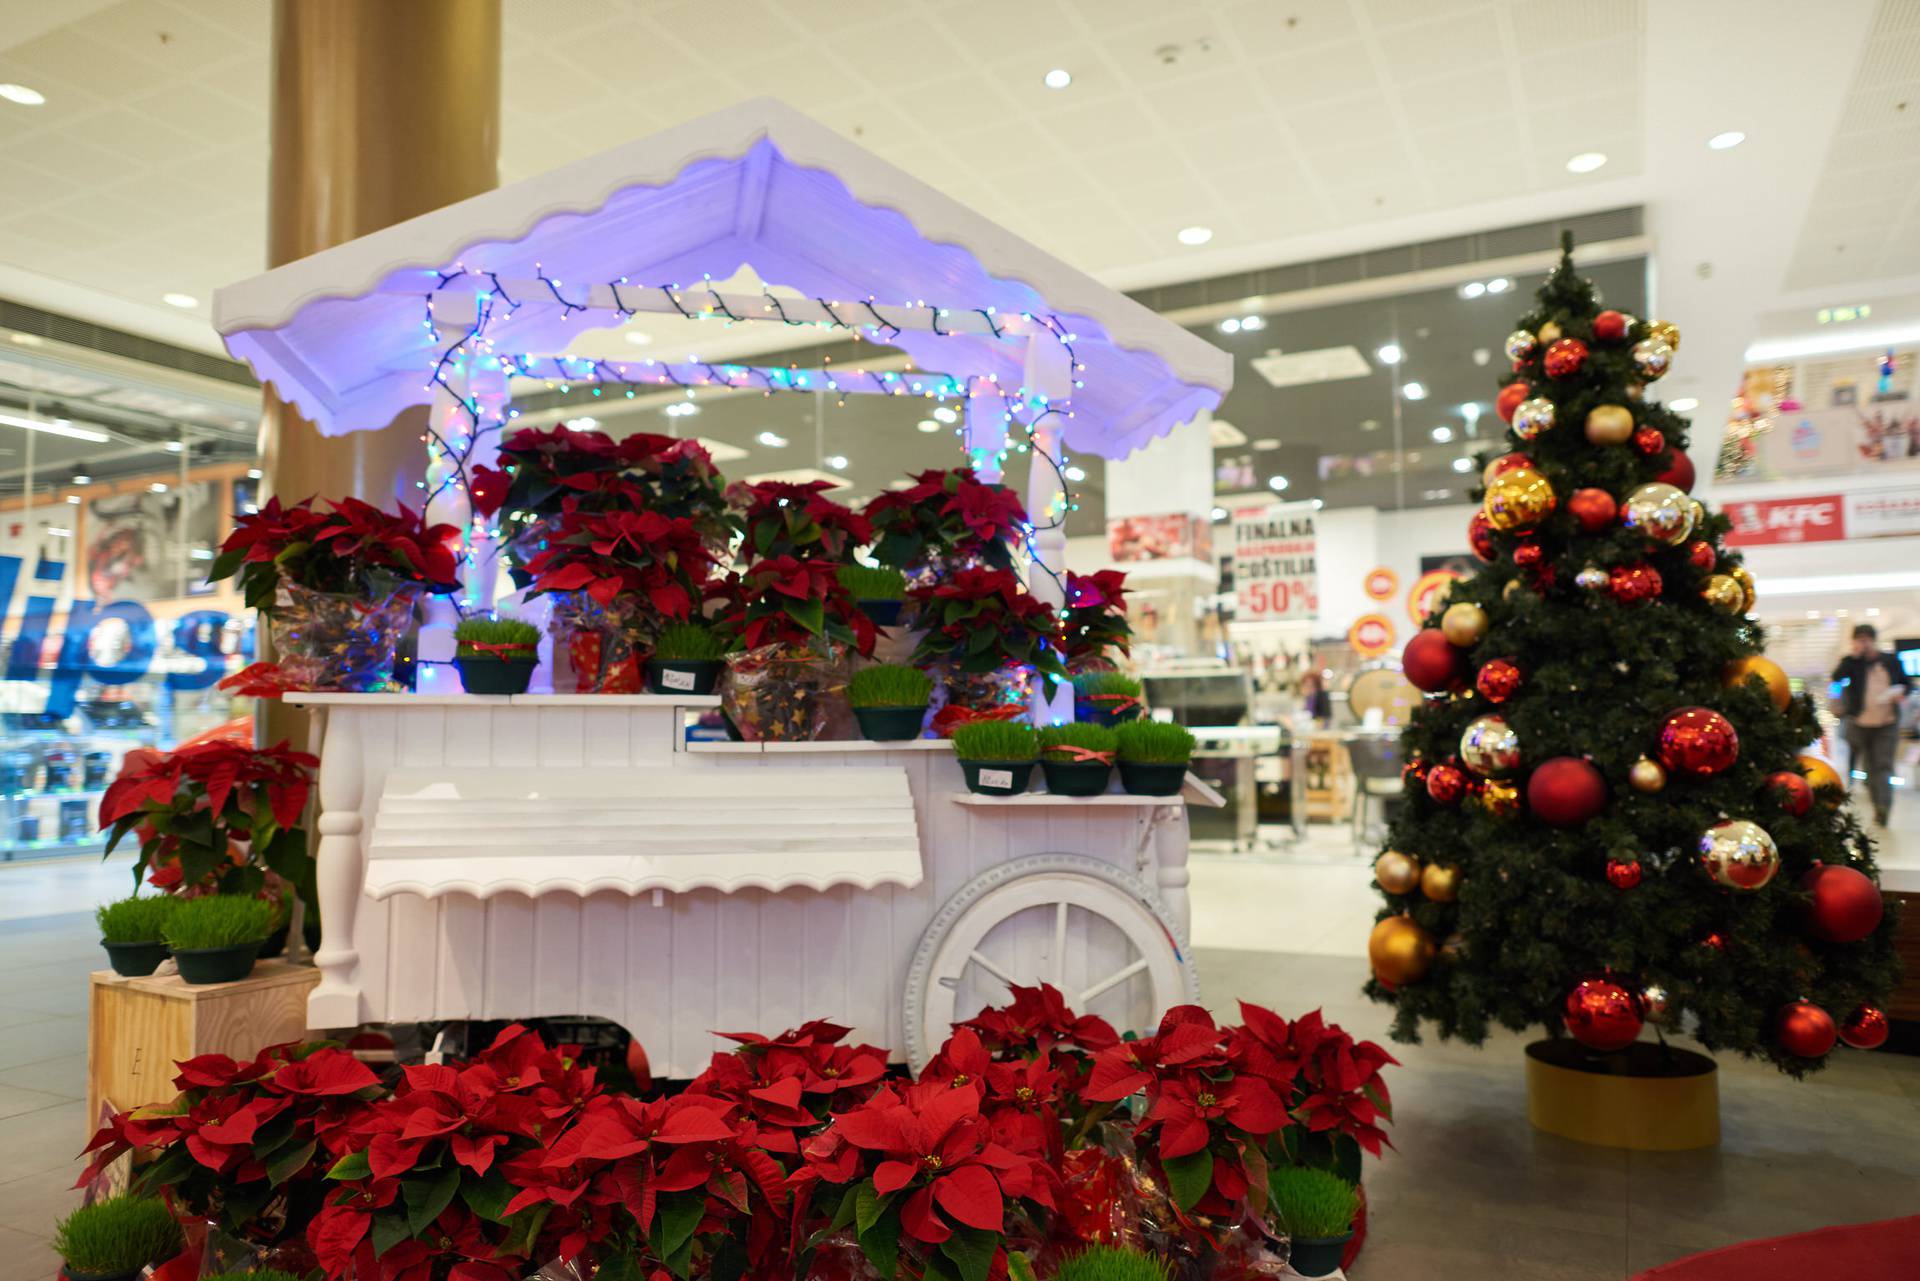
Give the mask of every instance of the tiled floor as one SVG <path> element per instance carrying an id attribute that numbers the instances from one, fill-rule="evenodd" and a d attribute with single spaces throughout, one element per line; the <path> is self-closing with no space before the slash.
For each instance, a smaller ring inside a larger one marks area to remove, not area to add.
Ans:
<path id="1" fill-rule="evenodd" d="M 1920 1059 L 1839 1050 L 1830 1068 L 1805 1085 L 1738 1061 L 1722 1064 L 1722 1145 L 1703 1152 L 1640 1155 L 1586 1147 L 1537 1133 L 1526 1123 L 1520 1036 L 1501 1035 L 1479 1050 L 1437 1043 L 1389 1047 L 1402 1062 L 1389 1078 L 1396 1104 L 1395 1151 L 1369 1167 L 1372 1235 L 1352 1281 L 1499 1278 L 1503 1281 L 1609 1281 L 1693 1251 L 1755 1237 L 1920 1212 Z M 45 1281 L 58 1267 L 45 1242 L 53 1220 L 72 1203 L 73 1157 L 85 1140 L 85 975 L 101 963 L 90 906 L 126 892 L 127 867 L 88 860 L 0 868 L 0 1278 Z M 1369 889 L 1365 863 L 1341 829 L 1317 829 L 1299 846 L 1260 855 L 1194 857 L 1195 945 L 1208 996 L 1225 1016 L 1241 996 L 1294 1015 L 1317 1006 L 1355 1034 L 1384 1040 L 1386 1012 L 1361 998 L 1364 944 L 1376 900 Z M 1920 805 L 1908 796 L 1883 861 L 1920 868 Z"/>

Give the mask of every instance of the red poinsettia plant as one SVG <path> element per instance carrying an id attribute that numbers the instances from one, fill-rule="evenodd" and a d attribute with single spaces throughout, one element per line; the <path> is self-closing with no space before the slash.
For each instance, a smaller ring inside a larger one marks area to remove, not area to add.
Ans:
<path id="1" fill-rule="evenodd" d="M 1130 653 L 1131 628 L 1125 602 L 1125 573 L 1117 570 L 1101 570 L 1087 576 L 1068 571 L 1065 581 L 1066 606 L 1061 624 L 1062 647 L 1068 668 L 1076 672 L 1112 667 L 1112 654 L 1126 655 Z"/>
<path id="2" fill-rule="evenodd" d="M 169 892 L 270 895 L 277 880 L 291 884 L 306 902 L 314 902 L 314 866 L 300 822 L 319 761 L 309 754 L 295 751 L 284 741 L 264 750 L 230 738 L 213 738 L 164 753 L 139 748 L 128 753 L 120 772 L 101 798 L 100 815 L 109 854 L 131 833 L 140 841 L 133 875 Z"/>
<path id="3" fill-rule="evenodd" d="M 766 481 L 754 483 L 737 482 L 727 487 L 727 497 L 741 515 L 746 536 L 741 552 L 743 559 L 763 559 L 787 556 L 846 562 L 854 550 L 872 540 L 872 528 L 866 517 L 824 496 L 826 491 L 836 487 L 831 481 L 792 482 Z"/>
<path id="4" fill-rule="evenodd" d="M 426 525 L 420 516 L 403 505 L 397 513 L 388 513 L 358 499 L 346 498 L 317 507 L 312 497 L 284 507 L 276 496 L 255 512 L 239 516 L 208 572 L 210 582 L 237 576 L 247 605 L 271 616 L 283 582 L 321 593 L 348 595 L 381 602 L 406 586 L 440 594 L 456 590 L 458 529 L 449 524 Z"/>
<path id="5" fill-rule="evenodd" d="M 910 608 L 919 625 L 926 630 L 913 656 L 915 664 L 946 663 L 966 673 L 992 672 L 1008 666 L 1027 666 L 1046 679 L 1049 688 L 1067 675 L 1059 654 L 1058 614 L 1028 593 L 1011 571 L 967 568 L 909 591 Z"/>
<path id="6" fill-rule="evenodd" d="M 616 440 L 602 432 L 557 426 L 550 429 L 524 428 L 509 434 L 500 446 L 500 467 L 472 467 L 467 486 L 475 510 L 486 516 L 505 511 L 505 523 L 515 536 L 536 525 L 557 518 L 569 502 L 593 510 L 635 507 L 692 521 L 711 548 L 722 548 L 734 529 L 719 475 L 707 450 L 698 441 L 637 432 Z"/>
<path id="7" fill-rule="evenodd" d="M 535 594 L 582 591 L 604 608 L 624 600 L 657 620 L 686 621 L 706 595 L 714 559 L 694 522 L 684 517 L 668 517 L 652 510 L 625 508 L 597 512 L 570 502 L 548 531 L 545 549 L 534 555 L 527 565 Z"/>
<path id="8" fill-rule="evenodd" d="M 902 568 L 971 560 L 993 569 L 1012 570 L 1012 551 L 1027 533 L 1028 515 L 1018 497 L 1006 486 L 980 480 L 973 468 L 924 470 L 914 475 L 912 485 L 885 492 L 872 499 L 864 510 L 874 532 L 874 555 L 882 564 Z"/>
<path id="9" fill-rule="evenodd" d="M 838 579 L 838 566 L 832 560 L 784 554 L 756 560 L 744 572 L 729 575 L 713 592 L 726 602 L 717 623 L 750 651 L 766 645 L 801 646 L 830 642 L 850 645 L 862 655 L 871 655 L 877 636 L 876 626 Z"/>

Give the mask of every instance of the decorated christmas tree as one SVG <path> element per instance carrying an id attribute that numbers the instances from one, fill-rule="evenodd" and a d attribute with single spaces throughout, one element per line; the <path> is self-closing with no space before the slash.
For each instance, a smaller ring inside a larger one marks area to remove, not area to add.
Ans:
<path id="1" fill-rule="evenodd" d="M 1820 736 L 1813 705 L 1763 653 L 1750 574 L 1722 543 L 1730 523 L 1692 498 L 1684 421 L 1647 394 L 1680 346 L 1676 327 L 1609 311 L 1571 265 L 1571 241 L 1506 347 L 1513 371 L 1496 401 L 1511 451 L 1486 462 L 1483 508 L 1471 518 L 1470 541 L 1484 567 L 1452 588 L 1404 651 L 1405 673 L 1427 696 L 1403 735 L 1408 795 L 1374 871 L 1386 903 L 1370 941 L 1372 999 L 1396 1004 L 1395 1037 L 1415 1040 L 1422 1022 L 1477 1044 L 1495 1023 L 1519 1030 L 1542 1024 L 1599 1052 L 1622 1050 L 1649 1025 L 1662 1034 L 1684 1031 L 1711 1049 L 1765 1057 L 1793 1075 L 1817 1068 L 1838 1039 L 1868 1049 L 1887 1037 L 1884 1003 L 1894 977 L 1891 911 L 1883 909 L 1869 841 L 1846 808 L 1838 774 L 1806 751 Z"/>

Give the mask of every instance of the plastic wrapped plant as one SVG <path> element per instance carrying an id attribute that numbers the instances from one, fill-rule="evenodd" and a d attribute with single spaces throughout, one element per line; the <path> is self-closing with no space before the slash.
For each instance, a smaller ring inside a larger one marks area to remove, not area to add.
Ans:
<path id="1" fill-rule="evenodd" d="M 1068 571 L 1065 582 L 1066 606 L 1060 628 L 1067 667 L 1074 672 L 1110 670 L 1116 657 L 1129 655 L 1132 632 L 1125 602 L 1125 574 L 1117 570 L 1103 570 L 1087 576 Z"/>

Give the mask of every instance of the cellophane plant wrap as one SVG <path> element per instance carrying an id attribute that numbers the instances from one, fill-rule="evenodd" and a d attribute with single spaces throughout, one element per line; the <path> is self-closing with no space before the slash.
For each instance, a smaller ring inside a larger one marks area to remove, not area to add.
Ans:
<path id="1" fill-rule="evenodd" d="M 776 1036 L 741 1032 L 681 1094 L 644 1098 L 606 1090 L 570 1047 L 555 1049 L 516 1025 L 468 1062 L 400 1068 L 382 1080 L 335 1047 L 276 1047 L 249 1064 L 211 1055 L 182 1064 L 176 1102 L 120 1114 L 93 1139 L 90 1175 L 137 1146 L 158 1153 L 137 1186 L 167 1194 L 178 1209 L 266 1248 L 298 1242 L 329 1281 L 516 1281 L 546 1265 L 603 1281 L 736 1281 L 759 1278 L 985 1281 L 1052 1272 L 1060 1259 L 1094 1243 L 1143 1246 L 1175 1260 L 1209 1261 L 1216 1281 L 1275 1276 L 1285 1256 L 1265 1217 L 1266 1169 L 1285 1162 L 1332 1167 L 1309 1152 L 1311 1138 L 1379 1153 L 1386 1094 L 1378 1072 L 1391 1058 L 1311 1016 L 1290 1023 L 1258 1006 L 1242 1005 L 1242 1025 L 1220 1028 L 1197 1006 L 1172 1009 L 1149 1037 L 1123 1041 L 1106 1021 L 1070 1011 L 1058 991 L 1042 985 L 959 1025 L 916 1082 L 890 1072 L 885 1049 L 848 1042 L 849 1029 L 819 1020 Z"/>
<path id="2" fill-rule="evenodd" d="M 906 571 L 915 585 L 927 585 L 947 573 L 970 566 L 1009 571 L 1013 568 L 1012 549 L 1020 543 L 1028 524 L 1027 514 L 1017 495 L 1003 485 L 980 480 L 972 468 L 926 470 L 915 475 L 911 486 L 878 494 L 864 509 L 873 531 L 874 555 L 881 563 Z"/>

